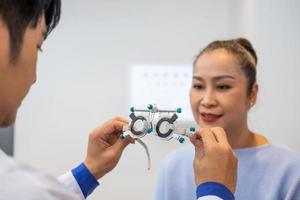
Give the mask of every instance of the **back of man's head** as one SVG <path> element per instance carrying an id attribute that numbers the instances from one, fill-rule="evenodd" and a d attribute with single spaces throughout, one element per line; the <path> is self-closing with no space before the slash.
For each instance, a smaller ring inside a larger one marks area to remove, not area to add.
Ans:
<path id="1" fill-rule="evenodd" d="M 11 62 L 15 62 L 18 58 L 23 42 L 23 38 L 25 30 L 29 26 L 36 27 L 39 19 L 45 13 L 45 19 L 47 28 L 46 33 L 46 37 L 53 30 L 58 23 L 60 19 L 61 0 L 0 0 L 0 17 L 6 25 L 9 32 L 10 40 L 10 58 Z"/>

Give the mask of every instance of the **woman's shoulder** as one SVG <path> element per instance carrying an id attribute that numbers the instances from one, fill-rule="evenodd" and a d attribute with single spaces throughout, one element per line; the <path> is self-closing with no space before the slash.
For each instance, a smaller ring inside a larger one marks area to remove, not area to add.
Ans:
<path id="1" fill-rule="evenodd" d="M 270 143 L 271 144 L 268 144 L 266 149 L 265 150 L 266 152 L 271 154 L 277 157 L 282 157 L 286 159 L 295 160 L 300 161 L 300 153 L 293 150 L 288 147 L 281 145 L 274 144 Z"/>
<path id="2" fill-rule="evenodd" d="M 275 159 L 277 159 L 281 161 L 281 162 L 285 162 L 287 165 L 296 167 L 299 171 L 300 169 L 300 153 L 293 150 L 285 146 L 281 145 L 270 144 L 270 148 L 268 150 L 269 154 Z"/>
<path id="3" fill-rule="evenodd" d="M 275 144 L 269 143 L 267 144 L 255 147 L 241 149 L 237 149 L 235 150 L 237 154 L 239 161 L 246 164 L 250 162 L 251 163 L 255 162 L 256 164 L 270 166 L 277 166 L 277 168 L 281 168 L 283 170 L 295 170 L 300 171 L 300 156 L 299 152 L 292 150 L 287 147 Z"/>
<path id="4" fill-rule="evenodd" d="M 268 154 L 272 153 L 279 155 L 277 154 L 295 157 L 297 158 L 298 156 L 300 159 L 300 153 L 293 150 L 288 147 L 281 145 L 271 143 L 267 143 L 265 144 L 253 147 L 242 148 L 234 149 L 238 154 L 253 154 L 253 153 L 257 154 L 261 153 L 262 154 Z"/>

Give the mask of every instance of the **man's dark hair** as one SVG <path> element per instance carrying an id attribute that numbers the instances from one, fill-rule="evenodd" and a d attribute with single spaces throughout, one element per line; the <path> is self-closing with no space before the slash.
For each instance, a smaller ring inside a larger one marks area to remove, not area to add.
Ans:
<path id="1" fill-rule="evenodd" d="M 34 28 L 36 27 L 41 16 L 45 14 L 46 29 L 46 33 L 45 37 L 47 37 L 50 33 L 56 26 L 60 20 L 61 0 L 0 0 L 0 17 L 4 22 L 8 29 L 10 38 L 10 58 L 12 62 L 15 62 L 18 58 L 23 42 L 23 38 L 25 31 L 28 26 Z"/>

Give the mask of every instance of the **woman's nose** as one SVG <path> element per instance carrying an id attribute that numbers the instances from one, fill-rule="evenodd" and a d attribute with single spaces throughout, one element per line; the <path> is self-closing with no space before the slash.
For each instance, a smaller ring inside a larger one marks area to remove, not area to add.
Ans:
<path id="1" fill-rule="evenodd" d="M 216 100 L 213 92 L 212 91 L 208 91 L 206 92 L 205 92 L 203 97 L 201 101 L 201 105 L 203 105 L 205 107 L 212 107 L 217 105 L 217 101 Z"/>

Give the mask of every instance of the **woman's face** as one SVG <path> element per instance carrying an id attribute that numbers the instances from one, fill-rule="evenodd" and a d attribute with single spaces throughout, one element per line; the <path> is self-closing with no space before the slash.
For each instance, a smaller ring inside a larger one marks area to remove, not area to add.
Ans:
<path id="1" fill-rule="evenodd" d="M 201 55 L 196 62 L 194 68 L 192 85 L 190 91 L 190 101 L 193 114 L 195 119 L 200 126 L 201 127 L 212 127 L 219 126 L 224 128 L 227 132 L 238 130 L 242 127 L 247 125 L 247 112 L 251 106 L 255 103 L 256 91 L 254 97 L 247 97 L 247 80 L 245 74 L 242 72 L 235 56 L 222 49 L 216 49 L 214 51 Z"/>

